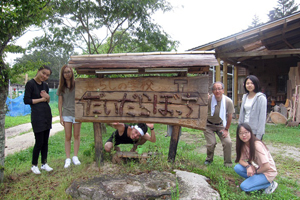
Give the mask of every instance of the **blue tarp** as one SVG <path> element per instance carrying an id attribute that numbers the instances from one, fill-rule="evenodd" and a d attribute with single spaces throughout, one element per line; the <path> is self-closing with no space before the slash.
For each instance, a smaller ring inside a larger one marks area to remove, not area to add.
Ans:
<path id="1" fill-rule="evenodd" d="M 31 110 L 30 105 L 25 105 L 23 101 L 24 95 L 24 93 L 18 97 L 14 99 L 7 98 L 6 103 L 6 104 L 8 108 L 8 112 L 5 114 L 8 116 L 13 116 L 11 117 L 19 116 L 23 116 L 27 115 L 31 113 Z"/>

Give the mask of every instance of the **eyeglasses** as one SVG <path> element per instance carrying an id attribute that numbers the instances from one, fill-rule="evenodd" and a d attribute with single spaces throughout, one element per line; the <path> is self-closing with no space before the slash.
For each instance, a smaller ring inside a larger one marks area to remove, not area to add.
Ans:
<path id="1" fill-rule="evenodd" d="M 240 132 L 239 134 L 240 136 L 249 134 L 251 132 L 247 131 L 244 131 L 246 132 Z"/>
<path id="2" fill-rule="evenodd" d="M 70 71 L 65 71 L 64 74 L 70 74 L 72 72 Z"/>
<path id="3" fill-rule="evenodd" d="M 223 88 L 213 88 L 213 91 L 219 91 L 223 90 Z"/>

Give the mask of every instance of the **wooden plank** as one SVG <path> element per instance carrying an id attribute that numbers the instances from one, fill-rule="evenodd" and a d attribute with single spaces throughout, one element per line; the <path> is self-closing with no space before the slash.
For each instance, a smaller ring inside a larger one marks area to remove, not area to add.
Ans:
<path id="1" fill-rule="evenodd" d="M 296 108 L 295 113 L 295 121 L 300 122 L 300 99 L 299 101 L 300 93 L 300 85 L 298 85 L 297 88 L 297 99 L 296 106 L 295 110 Z"/>
<path id="2" fill-rule="evenodd" d="M 258 51 L 242 52 L 226 53 L 221 53 L 218 55 L 222 58 L 237 57 L 251 57 L 264 56 L 268 56 L 273 55 L 271 56 L 280 55 L 298 54 L 300 54 L 300 49 L 285 49 L 283 50 L 270 50 Z"/>
<path id="3" fill-rule="evenodd" d="M 104 55 L 102 54 L 98 55 L 76 56 L 72 56 L 69 62 L 68 66 L 72 67 L 79 71 L 83 70 L 94 69 L 129 69 L 133 68 L 137 69 L 144 68 L 155 68 L 159 67 L 162 68 L 167 67 L 174 68 L 178 67 L 179 68 L 187 67 L 190 69 L 194 67 L 202 67 L 206 66 L 217 65 L 217 62 L 213 53 L 195 53 L 191 54 L 165 54 L 161 55 L 151 54 L 142 55 L 138 56 L 134 54 L 123 54 L 119 56 L 112 54 Z"/>
<path id="4" fill-rule="evenodd" d="M 172 60 L 172 57 L 168 60 L 146 60 L 142 61 L 132 60 L 110 61 L 103 60 L 103 61 L 99 60 L 93 61 L 79 62 L 69 61 L 69 62 L 68 66 L 77 69 L 77 68 L 90 69 L 101 69 L 118 68 L 122 69 L 123 68 L 127 69 L 134 68 L 145 68 L 166 67 L 176 67 L 180 68 L 185 67 L 194 67 L 192 66 L 199 67 L 204 66 L 217 65 L 215 59 L 212 55 L 210 58 L 206 59 L 203 58 L 195 60 Z"/>
<path id="5" fill-rule="evenodd" d="M 197 55 L 202 54 L 213 54 L 216 52 L 212 51 L 193 51 L 175 52 L 171 52 L 167 51 L 169 52 L 147 52 L 129 53 L 123 53 L 105 54 L 95 54 L 81 55 L 77 55 L 71 56 L 71 60 L 73 58 L 85 58 L 90 57 L 88 58 L 99 57 L 114 57 L 131 56 L 141 56 L 158 55 L 189 55 L 193 54 Z"/>
<path id="6" fill-rule="evenodd" d="M 95 155 L 96 163 L 98 167 L 102 165 L 104 165 L 103 152 L 103 145 L 101 129 L 101 124 L 99 123 L 94 122 L 93 124 L 94 132 L 95 151 Z"/>
<path id="7" fill-rule="evenodd" d="M 147 152 L 141 153 L 143 154 L 139 154 L 136 152 L 131 152 L 123 151 L 119 151 L 118 153 L 117 151 L 115 155 L 120 158 L 149 158 L 152 153 L 148 154 Z"/>
<path id="8" fill-rule="evenodd" d="M 185 67 L 188 69 L 188 73 L 195 74 L 202 74 L 206 72 L 209 72 L 209 67 L 199 67 L 196 66 L 192 67 Z M 100 75 L 103 77 L 103 74 L 97 74 L 96 73 L 97 68 L 94 69 L 78 68 L 76 70 L 78 74 L 94 75 L 96 74 L 97 78 L 101 78 Z M 135 74 L 150 74 L 149 72 L 145 72 L 145 68 L 139 68 L 137 73 Z M 160 74 L 169 73 L 171 72 L 160 72 Z M 134 74 L 133 72 L 132 74 Z"/>
<path id="9" fill-rule="evenodd" d="M 175 125 L 204 130 L 206 125 L 207 113 L 208 76 L 199 76 L 195 77 L 150 77 L 128 78 L 99 78 L 76 79 L 75 104 L 75 116 L 77 121 L 84 122 L 99 122 L 103 123 L 120 122 L 129 122 L 136 123 L 140 122 L 149 123 L 157 123 Z"/>
<path id="10" fill-rule="evenodd" d="M 112 158 L 112 163 L 122 164 L 125 158 L 126 159 L 139 159 L 140 163 L 142 163 L 146 164 L 148 158 L 152 157 L 150 156 L 155 156 L 160 154 L 156 152 L 144 152 L 146 153 L 139 154 L 136 152 L 124 152 L 120 151 L 115 153 Z"/>

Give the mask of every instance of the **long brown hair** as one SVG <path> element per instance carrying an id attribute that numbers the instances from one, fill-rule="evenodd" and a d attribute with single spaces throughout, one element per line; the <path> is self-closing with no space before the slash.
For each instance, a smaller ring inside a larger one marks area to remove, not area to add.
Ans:
<path id="1" fill-rule="evenodd" d="M 65 65 L 61 68 L 60 75 L 58 90 L 59 94 L 63 93 L 65 92 L 65 88 L 68 88 L 66 80 L 64 77 L 64 71 L 66 68 L 70 68 L 71 70 L 71 74 L 72 74 L 71 78 L 71 82 L 69 90 L 71 91 L 73 90 L 75 86 L 74 75 L 72 68 L 66 65 Z"/>
<path id="2" fill-rule="evenodd" d="M 239 136 L 239 132 L 241 128 L 242 127 L 246 129 L 246 130 L 250 132 L 251 136 L 249 142 L 249 151 L 250 149 L 249 156 L 249 160 L 247 161 L 251 162 L 254 161 L 255 157 L 255 152 L 256 150 L 255 145 L 255 141 L 259 141 L 262 142 L 260 140 L 256 138 L 252 131 L 251 127 L 246 123 L 242 123 L 238 125 L 236 133 L 236 158 L 235 162 L 238 163 L 241 157 L 242 150 L 245 146 L 245 143 L 241 140 Z"/>

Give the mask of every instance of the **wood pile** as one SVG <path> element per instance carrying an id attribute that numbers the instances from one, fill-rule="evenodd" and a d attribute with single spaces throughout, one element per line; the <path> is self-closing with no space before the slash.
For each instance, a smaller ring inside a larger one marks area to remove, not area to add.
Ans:
<path id="1" fill-rule="evenodd" d="M 112 158 L 112 163 L 117 164 L 121 164 L 127 159 L 138 159 L 140 163 L 146 163 L 148 158 L 150 158 L 152 156 L 158 155 L 158 153 L 156 152 L 145 152 L 140 154 L 136 152 L 125 152 L 119 151 L 121 152 L 116 152 Z"/>
<path id="2" fill-rule="evenodd" d="M 286 124 L 287 120 L 287 118 L 279 112 L 273 112 L 271 111 L 269 115 L 269 118 L 270 116 L 272 122 L 275 124 Z"/>

